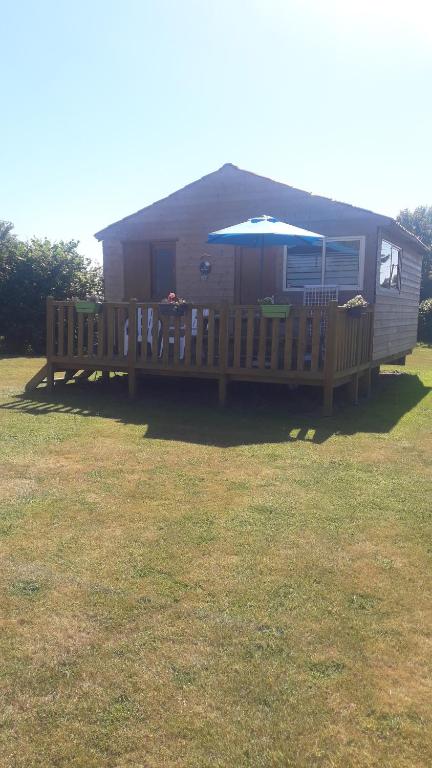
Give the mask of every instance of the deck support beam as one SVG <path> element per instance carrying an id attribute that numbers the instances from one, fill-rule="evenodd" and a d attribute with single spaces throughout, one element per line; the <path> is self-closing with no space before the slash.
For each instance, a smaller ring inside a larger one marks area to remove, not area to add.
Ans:
<path id="1" fill-rule="evenodd" d="M 136 368 L 130 368 L 128 371 L 128 394 L 130 399 L 134 399 L 136 395 Z"/>
<path id="2" fill-rule="evenodd" d="M 361 396 L 368 398 L 371 396 L 372 377 L 372 373 L 371 368 L 369 368 L 363 372 L 359 379 L 359 392 Z"/>
<path id="3" fill-rule="evenodd" d="M 51 361 L 49 360 L 48 360 L 46 368 L 47 372 L 46 374 L 47 386 L 48 391 L 53 391 L 54 387 L 54 380 L 55 368 Z"/>
<path id="4" fill-rule="evenodd" d="M 355 373 L 352 377 L 348 384 L 348 390 L 349 398 L 350 402 L 354 405 L 358 405 L 359 389 L 359 374 Z"/>
<path id="5" fill-rule="evenodd" d="M 222 408 L 226 405 L 227 393 L 227 376 L 223 375 L 219 377 L 218 384 L 219 404 Z"/>
<path id="6" fill-rule="evenodd" d="M 332 415 L 333 411 L 334 388 L 333 383 L 329 384 L 325 384 L 323 388 L 323 415 L 327 417 Z"/>

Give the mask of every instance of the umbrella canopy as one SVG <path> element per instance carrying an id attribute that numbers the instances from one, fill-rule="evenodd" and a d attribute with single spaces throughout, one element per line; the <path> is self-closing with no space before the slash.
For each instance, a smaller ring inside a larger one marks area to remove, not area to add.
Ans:
<path id="1" fill-rule="evenodd" d="M 263 215 L 209 234 L 207 242 L 215 244 L 228 244 L 256 248 L 262 248 L 269 246 L 298 245 L 302 243 L 315 244 L 319 245 L 323 239 L 322 235 L 286 223 L 276 219 L 275 217 Z"/>

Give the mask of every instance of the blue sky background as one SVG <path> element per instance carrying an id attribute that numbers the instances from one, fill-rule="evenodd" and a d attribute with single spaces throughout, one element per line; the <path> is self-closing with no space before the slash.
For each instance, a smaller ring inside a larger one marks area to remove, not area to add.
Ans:
<path id="1" fill-rule="evenodd" d="M 0 218 L 12 220 L 20 237 L 46 236 L 52 239 L 79 238 L 82 252 L 97 259 L 101 250 L 92 233 L 228 162 L 307 190 L 393 215 L 401 208 L 432 203 L 432 86 L 432 12 L 426 0 L 412 0 L 408 3 L 383 0 L 95 0 L 0 0 L 1 37 L 0 54 L 1 103 L 0 138 Z"/>

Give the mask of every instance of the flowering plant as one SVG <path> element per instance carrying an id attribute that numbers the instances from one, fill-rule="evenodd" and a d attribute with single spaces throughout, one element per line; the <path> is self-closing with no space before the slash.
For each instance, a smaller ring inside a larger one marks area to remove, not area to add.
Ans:
<path id="1" fill-rule="evenodd" d="M 161 303 L 163 304 L 167 304 L 174 305 L 178 307 L 187 304 L 186 300 L 184 298 L 177 296 L 175 292 L 170 292 L 167 297 L 163 299 Z"/>
<path id="2" fill-rule="evenodd" d="M 354 297 L 346 302 L 343 306 L 346 309 L 353 309 L 357 308 L 362 309 L 366 308 L 368 306 L 368 302 L 359 294 Z"/>

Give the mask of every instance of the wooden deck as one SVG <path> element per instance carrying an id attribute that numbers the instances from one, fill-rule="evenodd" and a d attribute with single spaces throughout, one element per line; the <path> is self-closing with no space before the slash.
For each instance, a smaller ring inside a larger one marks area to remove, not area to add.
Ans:
<path id="1" fill-rule="evenodd" d="M 99 314 L 77 314 L 74 301 L 56 301 L 50 298 L 47 302 L 47 362 L 40 376 L 29 382 L 28 389 L 34 388 L 45 377 L 49 387 L 53 387 L 55 371 L 65 371 L 65 377 L 70 378 L 80 371 L 126 371 L 129 375 L 129 394 L 134 397 L 137 372 L 142 371 L 148 374 L 213 378 L 219 380 L 219 400 L 225 402 L 227 385 L 230 380 L 241 380 L 318 385 L 323 387 L 325 413 L 331 413 L 334 387 L 349 383 L 352 399 L 357 400 L 359 384 L 369 391 L 372 354 L 373 308 L 368 308 L 360 318 L 353 318 L 334 302 L 325 307 L 293 307 L 287 320 L 262 317 L 259 307 L 222 304 L 191 305 L 182 317 L 162 315 L 158 304 L 130 302 L 105 302 Z"/>

